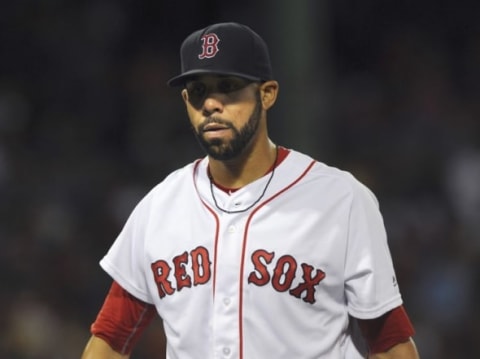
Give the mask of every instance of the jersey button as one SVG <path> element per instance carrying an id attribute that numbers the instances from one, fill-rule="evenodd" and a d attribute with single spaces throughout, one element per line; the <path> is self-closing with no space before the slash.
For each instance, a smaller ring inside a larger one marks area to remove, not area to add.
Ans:
<path id="1" fill-rule="evenodd" d="M 230 348 L 226 347 L 224 347 L 223 350 L 223 354 L 226 356 L 228 356 L 231 352 Z"/>
<path id="2" fill-rule="evenodd" d="M 229 298 L 224 298 L 224 299 L 223 301 L 225 306 L 226 306 L 230 305 L 231 301 L 231 299 Z"/>
<path id="3" fill-rule="evenodd" d="M 228 227 L 228 232 L 231 233 L 235 233 L 236 231 L 236 227 L 233 225 L 232 225 Z"/>

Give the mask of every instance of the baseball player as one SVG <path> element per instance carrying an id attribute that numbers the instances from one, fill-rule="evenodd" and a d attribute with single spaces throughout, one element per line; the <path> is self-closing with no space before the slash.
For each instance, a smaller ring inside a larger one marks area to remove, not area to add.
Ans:
<path id="1" fill-rule="evenodd" d="M 194 133 L 207 155 L 173 172 L 147 194 L 134 209 L 118 237 L 99 264 L 113 278 L 113 284 L 91 329 L 92 336 L 83 353 L 82 359 L 128 358 L 143 331 L 157 313 L 162 319 L 167 340 L 166 355 L 168 359 L 204 359 L 208 358 L 255 359 L 419 358 L 412 339 L 414 331 L 403 305 L 388 246 L 383 222 L 375 196 L 349 173 L 329 166 L 297 151 L 276 144 L 268 137 L 267 112 L 275 103 L 279 87 L 273 76 L 266 44 L 250 27 L 235 23 L 221 23 L 209 26 L 188 36 L 181 46 L 181 74 L 169 80 L 169 86 L 179 86 Z"/>

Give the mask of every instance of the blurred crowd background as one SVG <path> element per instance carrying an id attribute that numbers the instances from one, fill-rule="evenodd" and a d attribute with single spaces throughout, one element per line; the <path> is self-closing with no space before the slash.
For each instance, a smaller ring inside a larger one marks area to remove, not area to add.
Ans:
<path id="1" fill-rule="evenodd" d="M 380 202 L 405 303 L 417 330 L 416 340 L 423 359 L 480 358 L 480 279 L 480 3 L 475 1 L 412 0 L 398 1 L 378 0 L 292 1 L 146 0 L 14 0 L 0 3 L 0 357 L 8 359 L 78 359 L 89 334 L 89 329 L 111 281 L 97 264 L 116 236 L 136 202 L 170 171 L 204 155 L 191 134 L 178 89 L 171 90 L 164 83 L 179 71 L 178 47 L 188 33 L 216 21 L 239 21 L 251 26 L 267 40 L 280 90 L 279 102 L 269 116 L 272 139 L 282 145 L 305 151 L 321 161 L 351 171 L 374 191 Z M 140 359 L 162 358 L 161 341 L 154 326 L 145 336 L 132 357 Z"/>

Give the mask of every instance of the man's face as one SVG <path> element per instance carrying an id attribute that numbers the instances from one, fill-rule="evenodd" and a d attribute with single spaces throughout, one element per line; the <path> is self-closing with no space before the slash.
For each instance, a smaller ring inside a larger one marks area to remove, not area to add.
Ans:
<path id="1" fill-rule="evenodd" d="M 182 94 L 187 107 L 187 111 L 196 137 L 209 156 L 218 160 L 228 160 L 238 157 L 250 143 L 257 133 L 263 112 L 258 84 L 238 77 L 228 76 L 201 76 L 187 82 Z"/>

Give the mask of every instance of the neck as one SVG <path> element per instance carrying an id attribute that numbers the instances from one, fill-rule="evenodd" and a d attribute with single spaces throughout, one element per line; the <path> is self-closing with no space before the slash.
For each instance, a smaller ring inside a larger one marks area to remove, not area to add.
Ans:
<path id="1" fill-rule="evenodd" d="M 240 188 L 252 182 L 265 175 L 272 167 L 277 157 L 277 149 L 276 145 L 269 141 L 263 148 L 257 148 L 230 161 L 220 161 L 209 158 L 209 167 L 210 175 L 216 183 L 222 186 L 230 188 Z"/>

